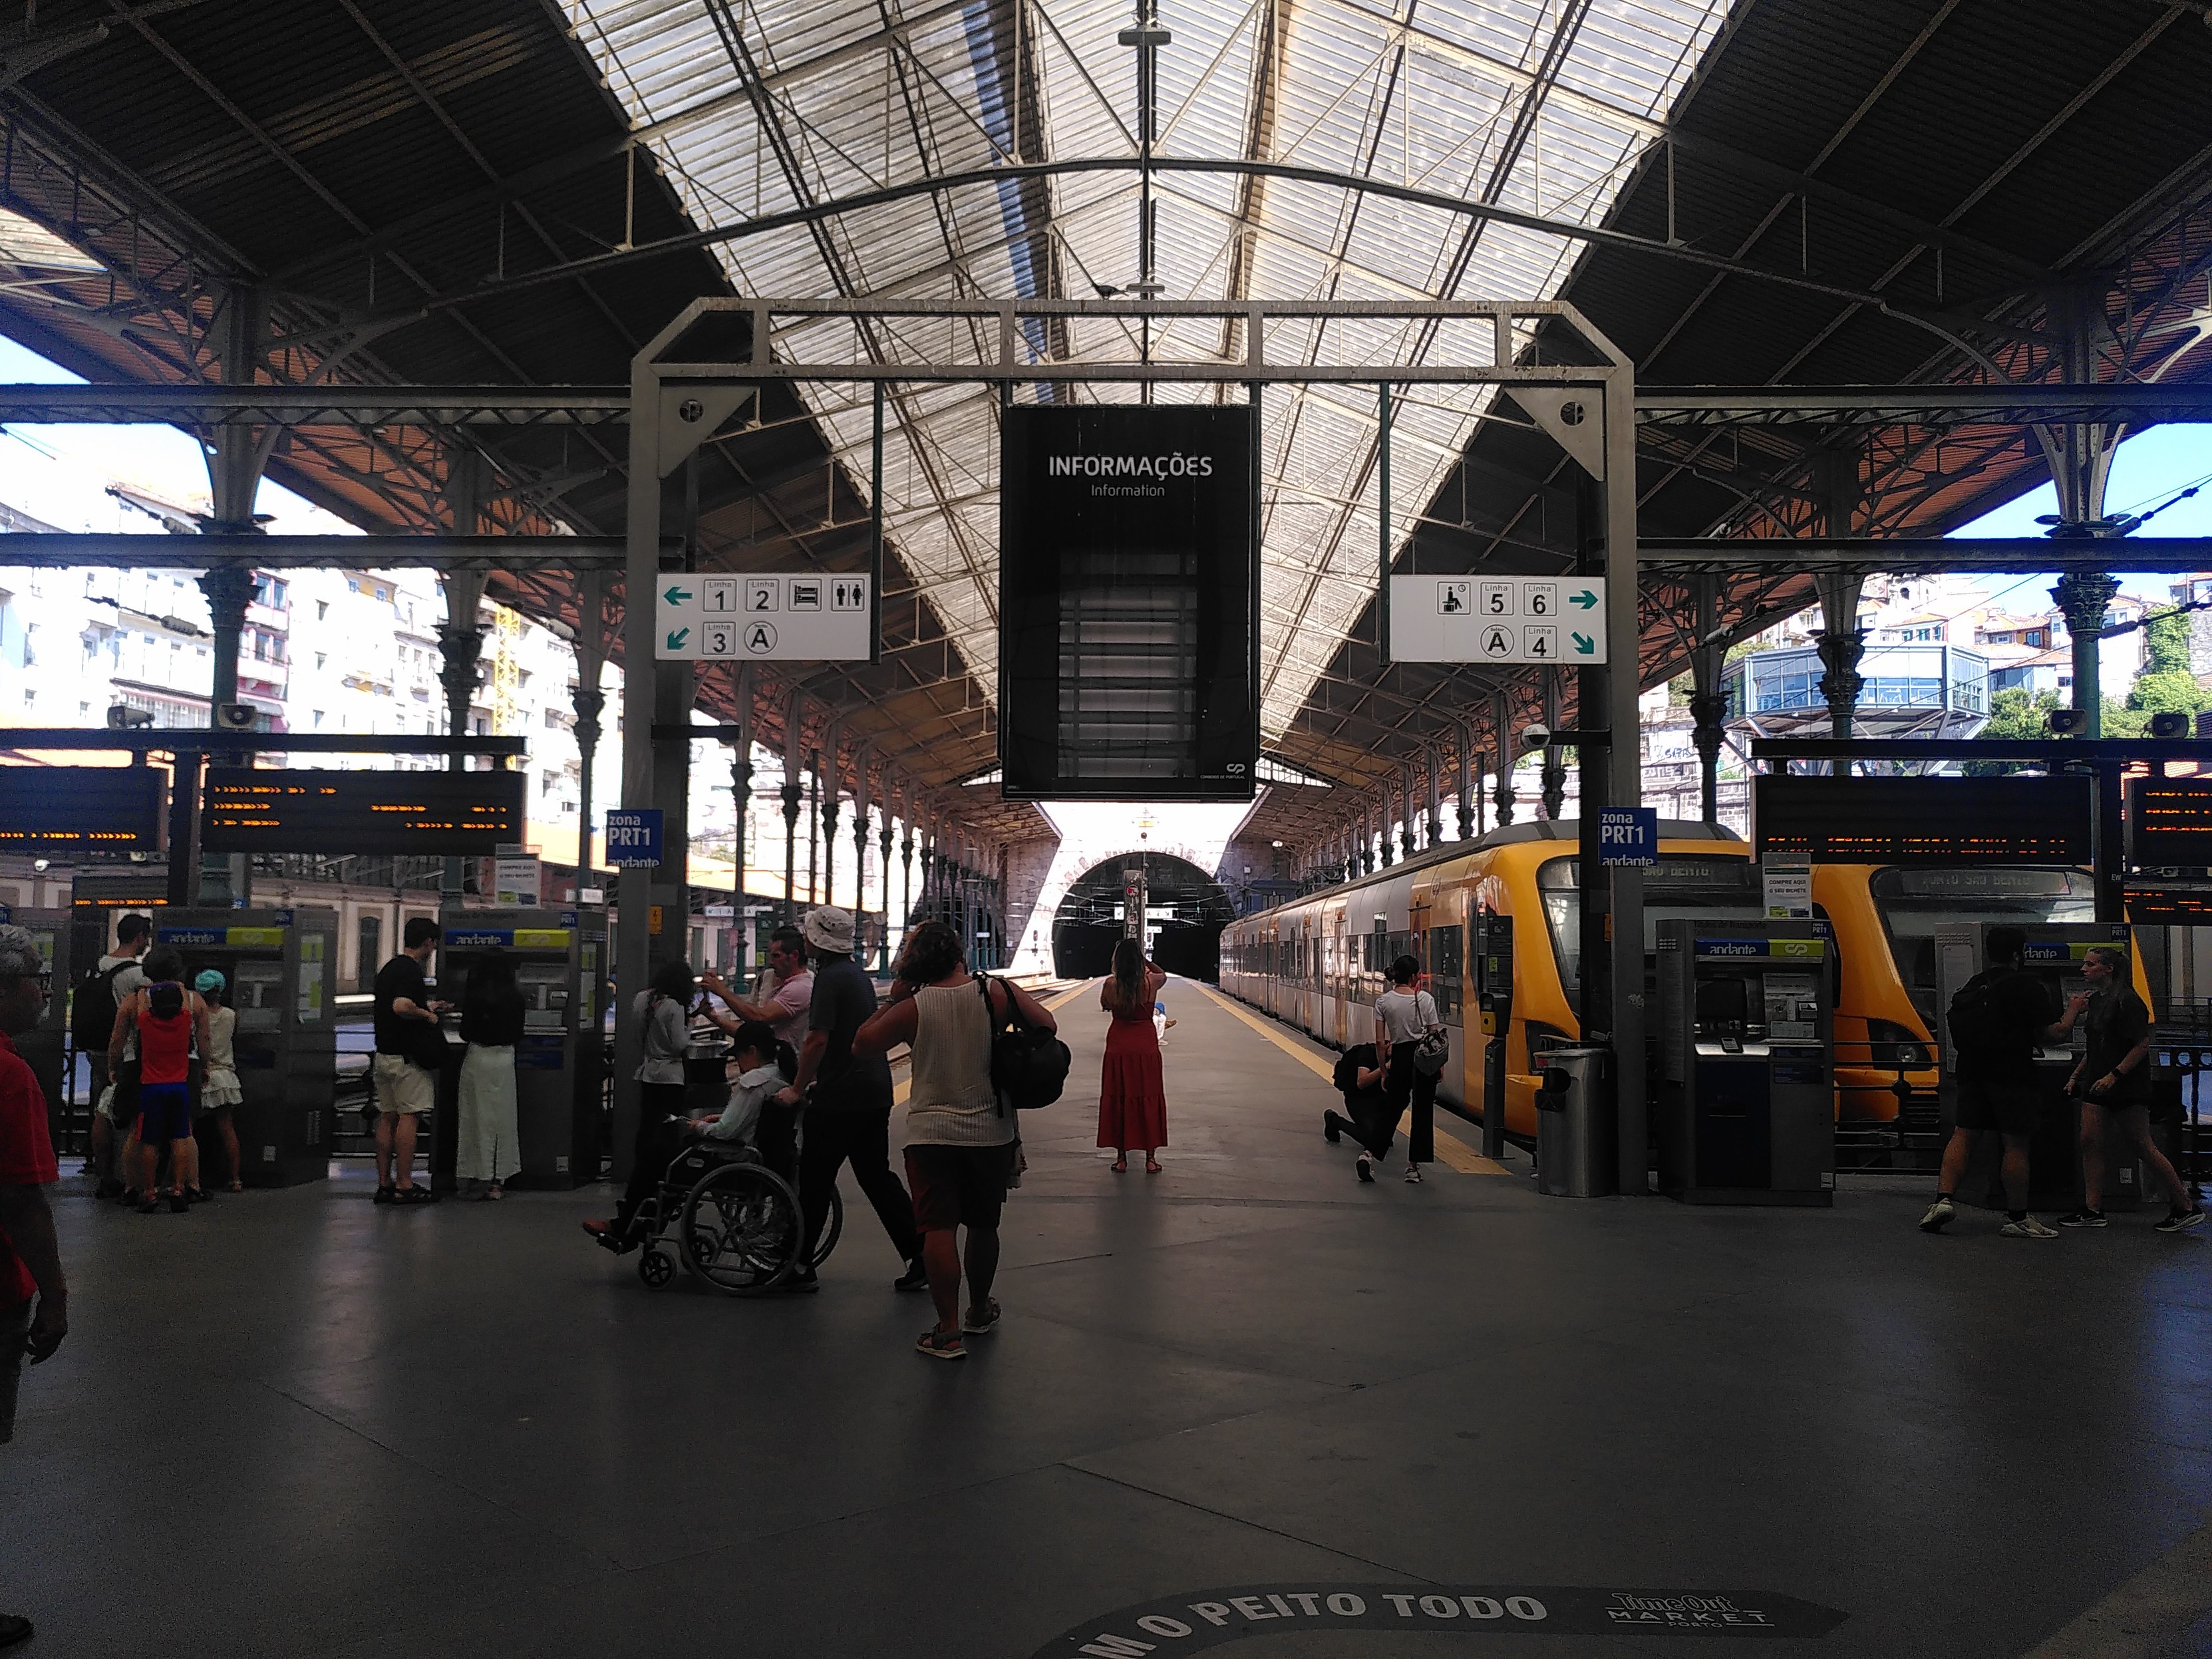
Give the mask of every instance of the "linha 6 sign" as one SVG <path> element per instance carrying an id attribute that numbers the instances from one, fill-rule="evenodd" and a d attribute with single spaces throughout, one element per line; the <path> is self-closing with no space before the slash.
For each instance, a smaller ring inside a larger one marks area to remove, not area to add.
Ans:
<path id="1" fill-rule="evenodd" d="M 1244 800 L 1253 798 L 1259 745 L 1255 413 L 1249 406 L 1018 406 L 1006 411 L 1002 428 L 1000 754 L 1007 799 Z"/>

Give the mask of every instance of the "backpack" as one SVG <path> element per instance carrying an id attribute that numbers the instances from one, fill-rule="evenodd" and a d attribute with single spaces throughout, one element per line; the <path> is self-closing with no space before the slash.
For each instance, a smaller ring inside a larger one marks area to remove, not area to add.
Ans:
<path id="1" fill-rule="evenodd" d="M 1952 1042 L 1961 1057 L 1981 1059 L 1995 1057 L 2017 1034 L 2008 1017 L 1998 989 L 2010 970 L 1992 968 L 1973 976 L 1954 996 L 1947 1013 Z"/>
<path id="2" fill-rule="evenodd" d="M 993 1032 L 990 1062 L 992 1083 L 1002 1111 L 1009 1105 L 1021 1110 L 1048 1106 L 1060 1097 L 1073 1060 L 1066 1044 L 1052 1031 L 1029 1023 L 1010 987 L 1008 990 L 1009 1020 L 1002 1027 L 990 1002 L 991 975 L 977 975 L 977 979 Z"/>
<path id="3" fill-rule="evenodd" d="M 97 967 L 88 972 L 73 990 L 70 1010 L 70 1029 L 74 1047 L 80 1052 L 105 1051 L 112 1032 L 118 1006 L 114 988 L 115 978 L 125 968 L 138 965 L 133 957 L 105 969 Z"/>

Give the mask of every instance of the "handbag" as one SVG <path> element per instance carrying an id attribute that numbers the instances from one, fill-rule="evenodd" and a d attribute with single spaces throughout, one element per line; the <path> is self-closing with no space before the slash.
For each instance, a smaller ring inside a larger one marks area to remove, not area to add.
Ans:
<path id="1" fill-rule="evenodd" d="M 1434 1020 L 1435 1007 L 1426 993 L 1421 993 L 1421 1000 L 1427 1003 L 1427 1011 L 1431 1018 L 1431 1025 L 1416 1042 L 1412 1059 L 1415 1070 L 1424 1075 L 1435 1075 L 1440 1073 L 1448 1061 L 1449 1050 L 1448 1035 Z"/>
<path id="2" fill-rule="evenodd" d="M 990 1002 L 991 975 L 977 975 L 977 980 L 992 1030 L 990 1067 L 992 1085 L 1002 1112 L 1008 1107 L 1029 1110 L 1050 1105 L 1061 1096 L 1073 1059 L 1066 1046 L 1054 1032 L 1030 1023 L 1021 1011 L 1018 1000 L 1008 987 L 1009 1018 L 1002 1026 Z"/>

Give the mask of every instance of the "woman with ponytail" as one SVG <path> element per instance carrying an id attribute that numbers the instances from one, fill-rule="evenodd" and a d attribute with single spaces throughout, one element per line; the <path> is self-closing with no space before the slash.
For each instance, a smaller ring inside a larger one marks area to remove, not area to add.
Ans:
<path id="1" fill-rule="evenodd" d="M 1161 1054 L 1152 1018 L 1156 998 L 1168 975 L 1146 958 L 1140 941 L 1125 937 L 1115 948 L 1112 974 L 1101 988 L 1101 1006 L 1110 1017 L 1103 1065 L 1098 1146 L 1116 1151 L 1114 1172 L 1126 1172 L 1128 1151 L 1143 1148 L 1147 1174 L 1160 1171 L 1155 1152 L 1166 1142 L 1165 1107 Z"/>

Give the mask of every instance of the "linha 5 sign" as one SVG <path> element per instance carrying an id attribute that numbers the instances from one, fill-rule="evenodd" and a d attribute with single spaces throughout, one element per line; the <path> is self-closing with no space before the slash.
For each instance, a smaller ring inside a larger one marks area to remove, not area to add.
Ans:
<path id="1" fill-rule="evenodd" d="M 1604 579 L 1579 577 L 1393 575 L 1390 580 L 1389 653 L 1393 661 L 1595 665 L 1607 662 Z"/>

